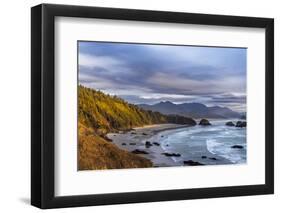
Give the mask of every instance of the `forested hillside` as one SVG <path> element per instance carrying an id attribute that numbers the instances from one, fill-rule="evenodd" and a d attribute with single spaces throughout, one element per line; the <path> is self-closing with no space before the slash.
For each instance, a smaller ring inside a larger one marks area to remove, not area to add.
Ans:
<path id="1" fill-rule="evenodd" d="M 164 115 L 158 112 L 147 111 L 135 105 L 129 103 L 116 96 L 111 96 L 103 93 L 80 85 L 78 88 L 78 113 L 79 154 L 79 170 L 92 169 L 123 168 L 142 167 L 148 167 L 152 165 L 150 161 L 138 156 L 120 149 L 113 144 L 110 144 L 107 140 L 106 134 L 109 132 L 114 132 L 122 130 L 128 130 L 135 127 L 152 124 L 171 123 L 195 125 L 196 123 L 193 119 L 180 116 L 168 115 Z"/>
<path id="2" fill-rule="evenodd" d="M 116 96 L 111 96 L 98 91 L 81 86 L 79 86 L 79 121 L 83 124 L 96 130 L 98 134 L 104 134 L 110 131 L 124 130 L 144 125 L 165 123 L 169 123 L 187 124 L 194 125 L 196 124 L 194 120 L 190 118 L 187 118 L 182 116 L 164 115 L 158 112 L 154 112 L 142 109 L 136 105 L 130 104 L 126 102 L 120 98 Z"/>

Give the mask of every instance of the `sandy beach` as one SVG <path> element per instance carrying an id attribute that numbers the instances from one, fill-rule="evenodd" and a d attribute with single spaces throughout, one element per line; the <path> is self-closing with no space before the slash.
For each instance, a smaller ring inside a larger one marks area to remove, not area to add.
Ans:
<path id="1" fill-rule="evenodd" d="M 207 148 L 206 144 L 201 144 L 195 147 L 190 148 L 190 150 L 184 150 L 185 154 L 184 159 L 180 156 L 168 156 L 162 153 L 173 154 L 181 154 L 179 153 L 174 153 L 170 152 L 165 149 L 168 145 L 161 142 L 166 137 L 168 137 L 171 132 L 184 128 L 188 131 L 189 128 L 193 128 L 186 125 L 170 124 L 161 124 L 157 125 L 152 125 L 141 127 L 135 128 L 132 130 L 127 132 L 111 133 L 107 134 L 108 139 L 109 138 L 113 140 L 111 141 L 121 149 L 126 150 L 132 152 L 136 150 L 143 151 L 147 154 L 137 154 L 152 161 L 154 167 L 184 166 L 192 165 L 194 163 L 200 165 L 232 164 L 231 162 L 217 155 L 210 153 Z M 147 143 L 152 144 L 147 146 Z"/>

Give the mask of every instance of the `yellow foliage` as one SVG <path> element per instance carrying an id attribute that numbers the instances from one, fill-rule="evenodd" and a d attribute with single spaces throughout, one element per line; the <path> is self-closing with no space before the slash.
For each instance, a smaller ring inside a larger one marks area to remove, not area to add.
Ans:
<path id="1" fill-rule="evenodd" d="M 152 162 L 149 160 L 131 153 L 124 150 L 119 149 L 118 147 L 95 134 L 96 133 L 92 130 L 79 123 L 78 126 L 79 139 L 78 164 L 79 170 L 94 170 L 109 169 L 132 168 L 141 168 L 152 167 Z"/>

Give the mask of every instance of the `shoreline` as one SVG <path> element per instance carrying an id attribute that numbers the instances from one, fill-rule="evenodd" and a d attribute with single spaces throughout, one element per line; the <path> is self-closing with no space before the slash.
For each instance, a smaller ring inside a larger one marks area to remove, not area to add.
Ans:
<path id="1" fill-rule="evenodd" d="M 197 165 L 205 165 L 220 164 L 231 164 L 231 162 L 223 158 L 208 151 L 206 143 L 204 146 L 200 146 L 200 155 L 194 155 L 194 151 L 199 151 L 193 149 L 185 150 L 189 157 L 181 158 L 183 157 L 169 156 L 163 155 L 163 153 L 173 153 L 164 148 L 164 144 L 161 143 L 161 139 L 167 137 L 170 133 L 170 131 L 185 128 L 189 128 L 193 127 L 189 125 L 169 124 L 158 124 L 154 125 L 150 125 L 141 127 L 134 128 L 130 131 L 121 133 L 108 133 L 107 137 L 111 139 L 113 144 L 115 144 L 119 148 L 131 152 L 136 150 L 143 151 L 147 154 L 138 154 L 138 155 L 150 160 L 153 164 L 153 167 L 160 167 L 183 166 L 189 166 L 185 164 L 184 165 L 183 161 L 188 161 L 192 164 L 193 162 L 200 163 Z M 151 146 L 146 146 L 145 143 L 147 142 L 151 143 Z M 206 158 L 202 160 L 202 156 L 209 156 Z"/>
<path id="2" fill-rule="evenodd" d="M 161 154 L 166 152 L 165 151 L 160 144 L 159 146 L 153 145 L 148 148 L 145 146 L 145 142 L 148 141 L 152 143 L 157 141 L 150 141 L 153 137 L 161 132 L 174 129 L 185 128 L 189 127 L 189 125 L 169 124 L 157 124 L 153 125 L 149 125 L 141 127 L 137 127 L 130 131 L 122 133 L 107 133 L 107 137 L 111 139 L 112 141 L 118 148 L 131 152 L 135 150 L 139 150 L 147 152 L 149 154 L 137 154 L 143 157 L 152 161 L 154 167 L 160 167 L 179 166 L 179 164 L 169 157 Z"/>

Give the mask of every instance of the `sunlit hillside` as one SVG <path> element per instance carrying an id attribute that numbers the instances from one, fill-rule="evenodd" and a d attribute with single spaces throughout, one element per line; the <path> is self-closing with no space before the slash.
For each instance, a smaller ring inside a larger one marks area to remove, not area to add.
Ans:
<path id="1" fill-rule="evenodd" d="M 164 115 L 158 112 L 149 111 L 142 109 L 135 105 L 131 104 L 116 96 L 111 96 L 103 93 L 83 86 L 78 86 L 78 92 L 79 130 L 78 129 L 79 137 L 79 170 L 96 169 L 121 168 L 148 167 L 152 166 L 151 161 L 136 155 L 120 149 L 109 141 L 105 135 L 110 132 L 124 131 L 129 130 L 134 127 L 153 124 L 171 123 L 195 125 L 197 123 L 192 119 L 181 116 L 169 115 Z"/>

